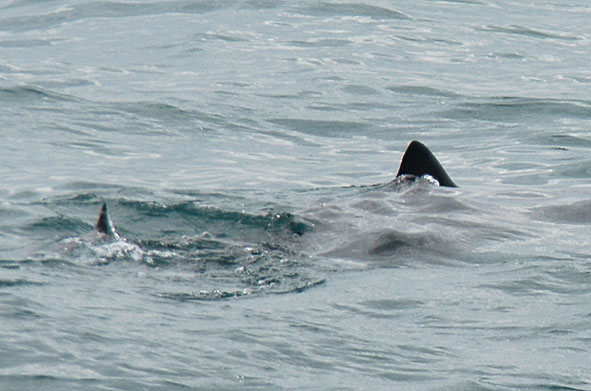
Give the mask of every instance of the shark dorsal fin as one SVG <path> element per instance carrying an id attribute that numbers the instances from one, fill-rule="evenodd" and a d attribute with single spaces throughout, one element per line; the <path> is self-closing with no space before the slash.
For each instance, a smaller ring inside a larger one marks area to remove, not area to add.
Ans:
<path id="1" fill-rule="evenodd" d="M 420 142 L 415 140 L 409 144 L 403 156 L 397 175 L 397 177 L 403 175 L 412 175 L 417 177 L 421 177 L 425 175 L 430 175 L 439 182 L 440 186 L 453 187 L 457 187 L 457 186 L 448 175 L 438 160 L 426 146 Z"/>

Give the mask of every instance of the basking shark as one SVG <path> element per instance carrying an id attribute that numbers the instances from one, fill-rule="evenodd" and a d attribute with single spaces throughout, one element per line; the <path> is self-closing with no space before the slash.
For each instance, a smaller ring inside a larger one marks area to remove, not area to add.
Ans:
<path id="1" fill-rule="evenodd" d="M 427 175 L 436 180 L 440 186 L 451 187 L 457 187 L 434 155 L 425 145 L 415 140 L 410 142 L 402 158 L 396 178 L 408 176 L 419 178 Z M 119 240 L 120 238 L 109 216 L 106 203 L 103 203 L 95 228 L 96 232 Z"/>
<path id="2" fill-rule="evenodd" d="M 425 145 L 418 141 L 415 140 L 410 142 L 404 154 L 396 177 L 400 177 L 406 175 L 411 175 L 419 178 L 428 175 L 438 181 L 440 186 L 451 187 L 457 187 L 457 186 L 448 175 L 438 160 L 433 154 Z"/>

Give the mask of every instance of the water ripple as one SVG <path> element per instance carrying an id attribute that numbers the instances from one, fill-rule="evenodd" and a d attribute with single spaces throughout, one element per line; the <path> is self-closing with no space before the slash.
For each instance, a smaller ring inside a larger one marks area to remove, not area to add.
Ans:
<path id="1" fill-rule="evenodd" d="M 480 30 L 487 31 L 511 34 L 518 35 L 522 35 L 533 38 L 540 39 L 554 39 L 566 41 L 576 41 L 581 39 L 580 37 L 554 32 L 540 30 L 527 27 L 514 25 L 506 27 L 491 25 L 487 25 Z"/>
<path id="2" fill-rule="evenodd" d="M 353 3 L 349 4 L 345 3 L 321 3 L 310 6 L 298 8 L 298 12 L 308 15 L 326 17 L 365 17 L 377 20 L 386 20 L 390 19 L 397 20 L 407 20 L 411 19 L 409 16 L 401 12 L 387 8 L 358 3 Z"/>

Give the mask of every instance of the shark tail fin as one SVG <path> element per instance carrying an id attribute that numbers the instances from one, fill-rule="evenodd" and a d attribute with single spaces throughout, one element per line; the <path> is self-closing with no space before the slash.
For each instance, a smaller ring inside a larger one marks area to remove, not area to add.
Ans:
<path id="1" fill-rule="evenodd" d="M 420 142 L 415 140 L 409 144 L 403 156 L 398 172 L 396 176 L 409 175 L 420 177 L 424 175 L 430 175 L 439 182 L 440 186 L 453 187 L 457 187 L 457 186 L 448 175 L 440 163 L 430 150 L 425 145 Z"/>
<path id="2" fill-rule="evenodd" d="M 115 230 L 115 229 L 108 214 L 107 204 L 103 203 L 95 228 L 98 233 L 104 234 L 115 238 L 119 238 L 119 236 Z"/>

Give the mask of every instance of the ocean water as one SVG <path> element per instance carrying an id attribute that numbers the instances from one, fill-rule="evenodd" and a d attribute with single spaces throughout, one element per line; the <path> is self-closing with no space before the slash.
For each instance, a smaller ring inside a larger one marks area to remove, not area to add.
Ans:
<path id="1" fill-rule="evenodd" d="M 401 389 L 424 390 L 591 390 L 591 67 L 591 6 L 583 0 L 299 1 L 201 1 L 5 0 L 0 2 L 0 389 L 5 390 L 350 390 Z M 402 184 L 392 181 L 407 143 L 418 138 L 435 153 L 459 188 L 443 188 L 424 181 Z M 121 238 L 103 238 L 93 231 L 103 201 Z"/>

